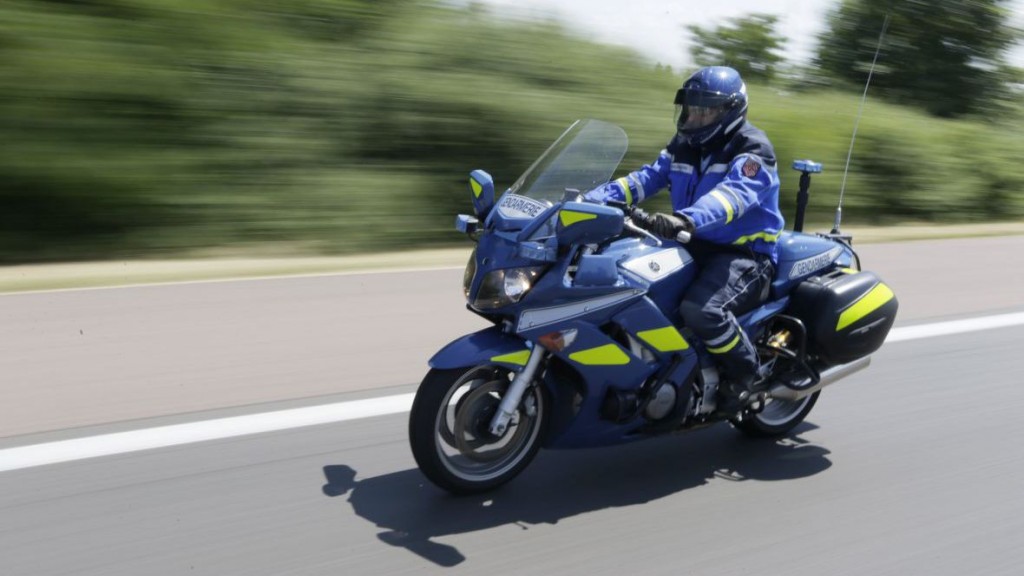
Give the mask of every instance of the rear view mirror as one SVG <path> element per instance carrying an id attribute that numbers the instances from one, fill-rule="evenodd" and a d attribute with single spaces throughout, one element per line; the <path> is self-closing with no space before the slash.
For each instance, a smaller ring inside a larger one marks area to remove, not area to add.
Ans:
<path id="1" fill-rule="evenodd" d="M 495 194 L 493 178 L 486 172 L 482 170 L 475 170 L 470 173 L 470 186 L 472 193 L 472 198 L 476 215 L 480 220 L 484 219 L 494 206 L 495 198 Z"/>
<path id="2" fill-rule="evenodd" d="M 620 210 L 608 206 L 586 203 L 566 202 L 559 211 L 556 232 L 558 244 L 564 246 L 572 244 L 597 244 L 621 234 L 623 227 L 623 214 Z"/>

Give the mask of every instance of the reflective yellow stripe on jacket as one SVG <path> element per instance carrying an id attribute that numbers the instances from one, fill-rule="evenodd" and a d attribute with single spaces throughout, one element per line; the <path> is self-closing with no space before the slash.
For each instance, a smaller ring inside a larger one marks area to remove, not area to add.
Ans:
<path id="1" fill-rule="evenodd" d="M 631 206 L 633 203 L 633 199 L 632 192 L 630 188 L 628 180 L 625 176 L 616 180 L 616 183 L 620 185 L 623 190 L 626 204 Z"/>

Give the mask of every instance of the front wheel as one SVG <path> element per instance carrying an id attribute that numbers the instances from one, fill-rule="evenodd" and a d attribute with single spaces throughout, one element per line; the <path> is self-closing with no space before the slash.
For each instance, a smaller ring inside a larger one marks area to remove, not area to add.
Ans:
<path id="1" fill-rule="evenodd" d="M 487 429 L 515 373 L 498 366 L 481 366 L 451 370 L 430 370 L 418 389 L 410 414 L 409 435 L 413 455 L 421 471 L 436 485 L 455 494 L 469 494 L 487 491 L 507 482 L 520 473 L 535 456 L 540 446 L 541 434 L 548 407 L 542 387 L 532 385 L 526 391 L 504 434 L 495 436 Z"/>
<path id="2" fill-rule="evenodd" d="M 748 436 L 763 438 L 776 437 L 789 432 L 803 421 L 817 402 L 820 390 L 799 400 L 792 401 L 777 399 L 769 399 L 761 412 L 754 413 L 744 413 L 742 419 L 733 420 L 732 422 L 735 427 Z"/>

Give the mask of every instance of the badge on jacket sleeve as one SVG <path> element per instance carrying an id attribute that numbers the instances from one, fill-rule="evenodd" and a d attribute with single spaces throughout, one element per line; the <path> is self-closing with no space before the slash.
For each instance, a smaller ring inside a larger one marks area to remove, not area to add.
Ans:
<path id="1" fill-rule="evenodd" d="M 752 159 L 747 159 L 743 165 L 741 170 L 744 177 L 749 178 L 755 177 L 758 173 L 760 169 L 760 164 L 756 160 Z"/>

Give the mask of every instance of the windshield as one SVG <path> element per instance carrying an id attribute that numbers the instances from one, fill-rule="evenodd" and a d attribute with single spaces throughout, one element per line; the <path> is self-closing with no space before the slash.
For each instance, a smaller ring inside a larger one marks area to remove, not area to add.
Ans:
<path id="1" fill-rule="evenodd" d="M 608 182 L 624 156 L 628 147 L 628 139 L 622 128 L 603 121 L 589 119 L 576 121 L 549 148 L 509 189 L 511 193 L 553 203 L 561 200 L 567 189 L 574 189 L 584 193 L 604 183 Z"/>

